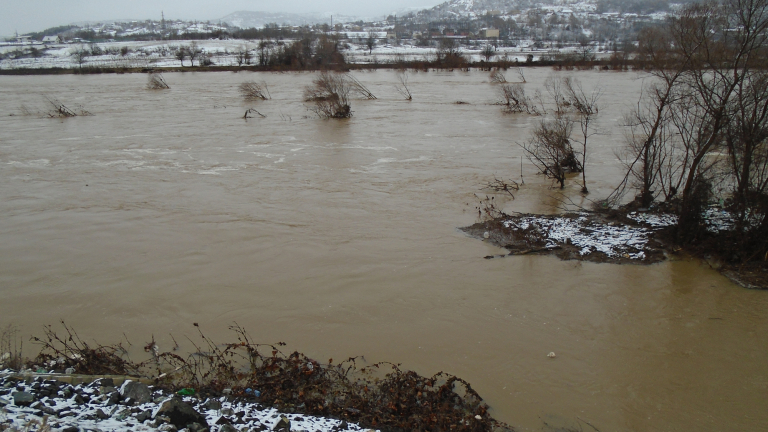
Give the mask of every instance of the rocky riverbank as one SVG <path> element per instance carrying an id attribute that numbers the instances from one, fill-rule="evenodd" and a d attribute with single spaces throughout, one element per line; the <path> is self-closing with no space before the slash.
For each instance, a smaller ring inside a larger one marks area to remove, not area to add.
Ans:
<path id="1" fill-rule="evenodd" d="M 297 414 L 281 413 L 275 409 L 261 406 L 254 392 L 251 399 L 228 396 L 206 398 L 183 394 L 191 391 L 172 393 L 137 381 L 127 380 L 118 385 L 112 378 L 101 378 L 86 384 L 69 384 L 42 374 L 21 376 L 8 370 L 0 373 L 0 431 L 54 431 L 69 432 L 92 431 L 96 432 L 117 431 L 156 431 L 171 432 L 178 431 L 199 432 L 207 430 L 212 432 L 261 431 L 271 430 L 316 432 L 365 431 L 360 425 L 340 420 Z"/>

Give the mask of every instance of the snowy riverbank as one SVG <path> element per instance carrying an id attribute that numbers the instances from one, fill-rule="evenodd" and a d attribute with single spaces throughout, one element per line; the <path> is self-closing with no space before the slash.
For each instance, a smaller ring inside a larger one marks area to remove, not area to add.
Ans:
<path id="1" fill-rule="evenodd" d="M 111 378 L 99 379 L 87 384 L 72 385 L 48 378 L 43 375 L 21 377 L 9 371 L 0 372 L 0 431 L 42 431 L 46 430 L 67 432 L 90 431 L 160 431 L 169 432 L 185 430 L 190 432 L 206 430 L 226 432 L 245 431 L 285 430 L 286 420 L 291 431 L 323 432 L 335 432 L 343 430 L 360 431 L 365 429 L 356 424 L 340 420 L 296 414 L 283 414 L 272 408 L 263 407 L 256 400 L 244 400 L 229 396 L 217 398 L 201 398 L 177 395 L 137 382 L 128 380 L 117 386 Z"/>

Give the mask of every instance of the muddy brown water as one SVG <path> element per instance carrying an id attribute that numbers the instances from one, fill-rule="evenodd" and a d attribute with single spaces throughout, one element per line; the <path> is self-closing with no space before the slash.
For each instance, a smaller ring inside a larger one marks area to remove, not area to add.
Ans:
<path id="1" fill-rule="evenodd" d="M 0 77 L 0 324 L 17 324 L 25 335 L 41 334 L 41 326 L 64 319 L 85 338 L 116 343 L 124 333 L 137 348 L 154 334 L 163 349 L 172 346 L 169 335 L 195 337 L 194 321 L 216 340 L 233 340 L 226 326 L 236 321 L 261 342 L 281 342 L 320 359 L 365 355 L 367 362 L 390 360 L 427 375 L 443 370 L 467 379 L 492 407 L 494 416 L 524 430 L 540 430 L 547 424 L 577 427 L 581 419 L 604 431 L 768 430 L 768 293 L 741 289 L 699 262 L 685 259 L 648 266 L 564 262 L 552 257 L 531 256 L 484 260 L 503 251 L 465 235 L 456 228 L 477 222 L 475 193 L 493 176 L 520 179 L 521 143 L 536 119 L 501 114 L 486 72 L 430 72 L 410 75 L 413 102 L 402 100 L 395 90 L 393 71 L 356 74 L 380 99 L 353 102 L 354 118 L 337 122 L 315 119 L 299 99 L 312 74 L 166 73 L 171 91 L 147 91 L 143 75 Z M 638 97 L 644 77 L 633 73 L 572 72 L 588 88 L 602 86 L 598 127 L 587 168 L 591 199 L 607 195 L 622 173 L 613 151 L 621 146 L 620 116 Z M 527 161 L 523 163 L 524 186 L 512 201 L 497 197 L 508 210 L 552 213 L 560 205 L 555 192 Z M 32 110 L 44 110 L 44 94 L 73 107 L 80 105 L 95 115 L 61 120 L 19 115 L 21 104 Z M 256 103 L 242 102 L 236 89 L 239 82 L 264 79 L 274 99 Z M 528 68 L 526 89 L 531 94 L 554 71 Z M 267 118 L 242 120 L 243 112 L 254 105 Z M 579 203 L 578 185 L 572 180 L 565 194 Z"/>

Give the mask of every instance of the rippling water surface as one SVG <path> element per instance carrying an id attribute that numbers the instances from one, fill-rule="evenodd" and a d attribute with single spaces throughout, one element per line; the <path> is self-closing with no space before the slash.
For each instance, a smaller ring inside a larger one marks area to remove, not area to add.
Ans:
<path id="1" fill-rule="evenodd" d="M 112 343 L 125 334 L 136 347 L 154 336 L 169 349 L 171 332 L 178 339 L 194 335 L 193 321 L 217 340 L 229 340 L 227 326 L 236 320 L 260 342 L 286 341 L 289 347 L 322 359 L 364 355 L 368 361 L 392 360 L 426 375 L 442 370 L 466 378 L 493 408 L 496 417 L 526 430 L 539 430 L 544 424 L 576 425 L 581 418 L 602 430 L 671 431 L 768 430 L 768 295 L 739 288 L 697 261 L 683 260 L 648 266 L 625 266 L 561 261 L 537 256 L 484 260 L 500 251 L 456 230 L 477 221 L 476 194 L 493 176 L 520 179 L 522 152 L 516 143 L 524 141 L 535 119 L 501 114 L 486 72 L 416 73 L 410 79 L 414 101 L 403 101 L 394 89 L 395 74 L 384 71 L 355 74 L 379 99 L 353 102 L 354 118 L 330 122 L 312 118 L 300 96 L 313 74 L 167 73 L 171 91 L 145 91 L 146 75 L 0 77 L 0 324 L 16 323 L 25 334 L 39 334 L 42 326 L 63 318 L 84 337 Z M 587 89 L 601 85 L 600 112 L 587 169 L 591 200 L 606 196 L 621 177 L 621 167 L 614 154 L 622 144 L 621 116 L 638 98 L 644 77 L 629 73 L 574 72 Z M 523 161 L 524 186 L 504 208 L 524 212 L 555 212 L 559 205 L 557 193 Z M 61 120 L 19 115 L 22 104 L 32 111 L 44 109 L 44 94 L 73 107 L 80 105 L 95 115 Z M 264 79 L 274 99 L 256 103 L 243 103 L 236 90 L 240 82 Z M 552 72 L 548 69 L 526 69 L 526 89 L 531 95 Z M 266 118 L 242 120 L 243 112 L 254 105 Z M 565 192 L 575 202 L 583 202 L 573 181 Z"/>

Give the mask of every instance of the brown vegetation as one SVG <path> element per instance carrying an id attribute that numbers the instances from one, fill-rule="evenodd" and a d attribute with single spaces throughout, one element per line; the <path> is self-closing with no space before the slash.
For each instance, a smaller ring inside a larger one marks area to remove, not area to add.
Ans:
<path id="1" fill-rule="evenodd" d="M 236 337 L 235 343 L 218 344 L 206 337 L 195 323 L 202 345 L 194 344 L 194 353 L 184 356 L 174 351 L 160 352 L 152 339 L 144 348 L 152 357 L 140 364 L 127 360 L 125 350 L 121 344 L 107 346 L 85 343 L 75 331 L 62 322 L 65 334 L 59 337 L 50 325 L 45 328 L 45 337 L 32 339 L 43 347 L 34 363 L 56 373 L 72 367 L 80 374 L 112 374 L 151 377 L 161 387 L 169 389 L 192 388 L 200 396 L 220 396 L 225 390 L 236 397 L 256 400 L 285 412 L 299 412 L 314 415 L 327 416 L 359 422 L 365 426 L 387 430 L 414 430 L 491 431 L 508 426 L 493 419 L 482 399 L 465 380 L 441 371 L 428 378 L 411 371 L 403 371 L 398 364 L 384 362 L 360 366 L 366 360 L 357 357 L 334 363 L 333 358 L 324 363 L 297 352 L 286 354 L 280 352 L 285 343 L 257 344 L 245 330 L 238 325 L 230 326 Z"/>
<path id="2" fill-rule="evenodd" d="M 566 174 L 581 172 L 583 168 L 572 146 L 570 137 L 573 129 L 573 122 L 559 114 L 553 119 L 542 119 L 534 129 L 528 142 L 521 144 L 529 159 L 543 174 L 559 183 L 561 190 L 565 187 Z"/>
<path id="3" fill-rule="evenodd" d="M 271 99 L 268 88 L 267 84 L 263 81 L 259 83 L 252 81 L 247 81 L 240 84 L 239 89 L 241 96 L 247 100 L 266 100 Z"/>
<path id="4" fill-rule="evenodd" d="M 170 86 L 166 82 L 161 74 L 152 72 L 148 76 L 147 88 L 153 90 L 157 90 L 170 89 Z"/>
<path id="5" fill-rule="evenodd" d="M 352 93 L 357 93 L 362 97 L 368 99 L 376 99 L 376 96 L 371 93 L 363 84 L 349 73 L 337 73 L 324 71 L 313 81 L 312 85 L 306 87 L 304 91 L 304 100 L 310 102 L 314 102 L 314 107 L 309 108 L 319 116 L 323 118 L 348 118 L 352 116 L 350 101 Z"/>

